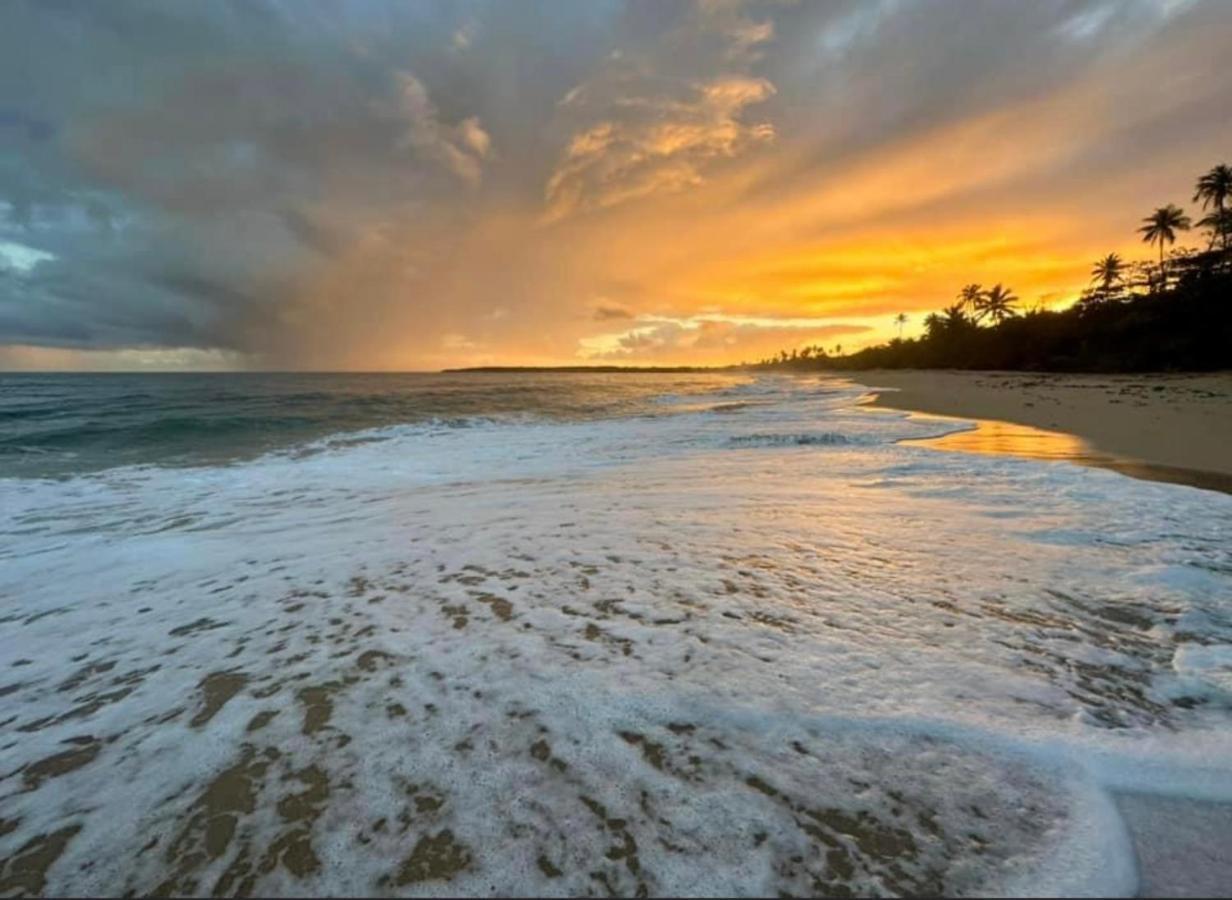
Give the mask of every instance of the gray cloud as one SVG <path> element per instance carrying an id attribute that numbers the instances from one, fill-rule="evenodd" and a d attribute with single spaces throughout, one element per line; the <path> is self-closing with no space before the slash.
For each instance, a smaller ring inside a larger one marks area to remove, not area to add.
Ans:
<path id="1" fill-rule="evenodd" d="M 828 175 L 869 154 L 995 111 L 1031 104 L 1086 118 L 1087 142 L 1034 167 L 1074 192 L 1096 175 L 1157 184 L 1139 173 L 1179 158 L 1178 140 L 1216 163 L 1232 132 L 1218 111 L 1232 102 L 1232 78 L 1211 54 L 1232 36 L 1232 11 L 1219 0 L 1051 0 L 985 4 L 866 0 L 798 4 L 721 2 L 408 2 L 380 0 L 311 4 L 265 0 L 178 5 L 146 0 L 9 0 L 0 6 L 0 241 L 47 255 L 23 271 L 0 267 L 0 344 L 85 350 L 181 348 L 242 355 L 258 365 L 357 366 L 449 362 L 461 349 L 517 347 L 546 358 L 573 354 L 586 323 L 671 312 L 672 296 L 659 285 L 692 257 L 638 244 L 632 218 L 672 195 L 681 226 L 729 214 L 728 233 L 743 231 L 742 202 L 764 207 L 829 187 Z M 626 352 L 668 353 L 679 343 L 666 331 Z M 714 330 L 689 342 L 753 343 L 743 330 Z M 935 201 L 981 204 L 991 181 Z M 825 237 L 833 224 L 801 220 L 794 232 Z M 595 295 L 620 298 L 585 315 Z M 934 214 L 923 200 L 910 215 Z"/>
<path id="2" fill-rule="evenodd" d="M 746 121 L 746 109 L 765 102 L 776 90 L 769 80 L 749 74 L 749 67 L 760 58 L 759 48 L 774 36 L 773 21 L 743 17 L 734 4 L 705 4 L 647 48 L 621 53 L 606 60 L 594 76 L 570 89 L 558 104 L 564 118 L 577 124 L 545 189 L 549 219 L 561 218 L 579 209 L 604 208 L 665 191 L 674 192 L 702 185 L 708 163 L 737 155 L 751 144 L 773 140 L 775 128 L 767 122 Z"/>
<path id="3" fill-rule="evenodd" d="M 634 318 L 634 313 L 630 310 L 624 307 L 608 304 L 601 304 L 595 307 L 594 316 L 594 320 L 599 321 L 627 320 Z"/>

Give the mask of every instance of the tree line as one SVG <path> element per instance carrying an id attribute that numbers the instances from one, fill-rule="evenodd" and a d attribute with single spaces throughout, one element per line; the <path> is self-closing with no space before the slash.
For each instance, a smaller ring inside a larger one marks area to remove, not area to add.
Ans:
<path id="1" fill-rule="evenodd" d="M 1072 371 L 1210 370 L 1232 367 L 1232 167 L 1220 163 L 1197 179 L 1193 199 L 1203 214 L 1195 224 L 1183 208 L 1169 202 L 1144 218 L 1138 232 L 1143 242 L 1158 250 L 1157 258 L 1131 262 L 1112 252 L 1093 263 L 1088 286 L 1073 305 L 1066 310 L 1022 309 L 1020 299 L 1003 282 L 987 287 L 974 283 L 961 287 L 952 305 L 924 317 L 921 337 L 902 338 L 908 316 L 902 312 L 894 319 L 899 335 L 883 344 L 843 355 L 841 343 L 829 351 L 820 344 L 782 351 L 749 367 L 800 370 L 831 368 L 982 368 Z M 1196 227 L 1205 233 L 1205 248 L 1175 247 L 1179 235 Z"/>

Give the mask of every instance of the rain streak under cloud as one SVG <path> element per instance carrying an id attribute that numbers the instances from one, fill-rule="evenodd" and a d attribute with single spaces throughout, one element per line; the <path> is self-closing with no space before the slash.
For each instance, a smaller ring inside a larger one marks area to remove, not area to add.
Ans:
<path id="1" fill-rule="evenodd" d="M 1059 0 L 973 5 L 884 0 L 813 3 L 286 3 L 9 2 L 0 7 L 0 368 L 227 367 L 414 369 L 485 363 L 729 363 L 808 343 L 855 345 L 888 337 L 900 311 L 917 323 L 968 281 L 1008 281 L 1027 304 L 1066 304 L 1086 282 L 1091 259 L 1111 251 L 1140 254 L 1132 228 L 1146 209 L 1189 197 L 1191 176 L 1224 156 L 1232 140 L 1232 68 L 1224 65 L 1232 18 L 1222 0 Z"/>

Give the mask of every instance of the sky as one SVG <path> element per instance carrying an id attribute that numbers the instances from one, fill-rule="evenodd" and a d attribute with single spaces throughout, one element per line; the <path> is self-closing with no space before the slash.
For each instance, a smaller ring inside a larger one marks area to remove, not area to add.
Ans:
<path id="1" fill-rule="evenodd" d="M 1224 0 L 853 0 L 738 3 L 721 0 L 417 2 L 6 0 L 0 6 L 0 369 L 261 369 L 420 370 L 487 364 L 728 364 L 810 344 L 852 349 L 892 337 L 899 312 L 911 336 L 967 282 L 1007 283 L 1027 306 L 1063 307 L 1087 284 L 1094 259 L 1114 250 L 1131 259 L 1152 255 L 1134 232 L 1144 214 L 1170 201 L 1188 208 L 1197 175 L 1232 158 L 1232 4 Z"/>

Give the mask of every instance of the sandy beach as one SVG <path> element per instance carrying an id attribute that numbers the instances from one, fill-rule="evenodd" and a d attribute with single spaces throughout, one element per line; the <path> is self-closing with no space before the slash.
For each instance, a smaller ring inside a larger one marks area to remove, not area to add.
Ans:
<path id="1" fill-rule="evenodd" d="M 977 420 L 976 429 L 918 442 L 942 449 L 1064 460 L 1118 470 L 1134 476 L 1232 492 L 1232 374 L 1088 375 L 987 372 L 883 370 L 853 374 L 854 379 L 871 387 L 887 387 L 869 405 Z M 1232 827 L 1232 804 L 1204 803 L 1138 793 L 1119 794 L 1115 802 L 1133 842 L 1139 879 L 1138 896 L 1196 897 L 1221 895 L 1232 878 L 1232 861 L 1226 856 L 1224 838 Z"/>
<path id="2" fill-rule="evenodd" d="M 872 388 L 885 388 L 870 405 L 941 415 L 983 420 L 976 432 L 947 437 L 933 443 L 942 448 L 1064 459 L 1122 470 L 1132 475 L 1229 491 L 1232 481 L 1232 373 L 1120 375 L 940 371 L 878 370 L 851 374 L 855 380 Z M 1005 422 L 1024 427 L 1007 428 Z"/>
<path id="3" fill-rule="evenodd" d="M 1232 805 L 1197 801 L 1138 793 L 1123 793 L 1116 796 L 1117 807 L 1124 820 L 1133 844 L 1138 872 L 1138 897 L 1198 897 L 1227 896 L 1232 879 L 1232 863 L 1226 850 L 1228 834 L 1232 834 Z"/>
<path id="4" fill-rule="evenodd" d="M 871 391 L 850 379 L 690 373 L 635 376 L 535 373 L 508 381 L 485 375 L 24 377 L 6 397 L 36 452 L 25 477 L 0 478 L 0 694 L 4 699 L 0 815 L 0 895 L 537 896 L 1193 896 L 1232 884 L 1226 838 L 1232 801 L 1230 497 L 1068 465 L 920 448 L 944 430 L 932 418 L 863 406 Z M 228 421 L 266 420 L 286 444 L 270 447 L 247 427 L 213 445 L 221 405 Z M 101 446 L 92 423 L 102 409 L 122 432 Z"/>

